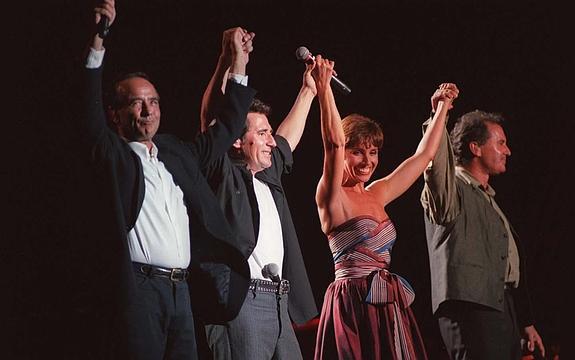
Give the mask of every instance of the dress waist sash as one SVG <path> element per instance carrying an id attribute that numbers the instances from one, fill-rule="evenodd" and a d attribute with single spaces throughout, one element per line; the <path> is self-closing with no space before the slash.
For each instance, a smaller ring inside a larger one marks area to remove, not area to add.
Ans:
<path id="1" fill-rule="evenodd" d="M 367 277 L 369 282 L 368 289 L 368 293 L 365 299 L 366 302 L 375 305 L 384 305 L 382 304 L 397 302 L 401 308 L 405 308 L 411 305 L 415 298 L 415 293 L 412 287 L 405 279 L 398 275 L 387 270 L 388 264 L 379 262 L 365 262 L 345 260 L 338 262 L 335 266 L 335 280 Z"/>

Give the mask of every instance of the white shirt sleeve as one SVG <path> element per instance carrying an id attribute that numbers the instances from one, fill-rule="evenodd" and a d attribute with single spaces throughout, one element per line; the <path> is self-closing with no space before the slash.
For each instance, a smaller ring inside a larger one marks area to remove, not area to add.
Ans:
<path id="1" fill-rule="evenodd" d="M 98 68 L 102 65 L 105 52 L 105 49 L 99 50 L 95 50 L 97 49 L 90 48 L 90 50 L 87 57 L 85 66 L 89 69 L 93 69 Z"/>
<path id="2" fill-rule="evenodd" d="M 239 84 L 246 86 L 248 85 L 248 77 L 247 75 L 243 75 L 229 72 L 228 79 L 229 79 Z"/>

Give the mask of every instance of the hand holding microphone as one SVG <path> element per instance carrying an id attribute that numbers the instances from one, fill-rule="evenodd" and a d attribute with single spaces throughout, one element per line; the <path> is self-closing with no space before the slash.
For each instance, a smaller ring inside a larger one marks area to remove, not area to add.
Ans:
<path id="1" fill-rule="evenodd" d="M 95 13 L 95 18 L 98 36 L 103 39 L 108 35 L 110 27 L 114 20 L 116 15 L 115 6 L 115 0 L 105 0 L 94 9 Z"/>
<path id="2" fill-rule="evenodd" d="M 310 52 L 307 48 L 302 46 L 296 50 L 296 58 L 299 60 L 309 64 L 314 62 L 315 58 Z M 347 94 L 351 93 L 351 89 L 344 83 L 333 74 L 331 77 L 331 84 L 342 93 Z"/>
<path id="3" fill-rule="evenodd" d="M 106 16 L 101 16 L 101 18 L 97 25 L 97 32 L 100 38 L 104 39 L 107 35 L 109 32 L 109 18 Z"/>

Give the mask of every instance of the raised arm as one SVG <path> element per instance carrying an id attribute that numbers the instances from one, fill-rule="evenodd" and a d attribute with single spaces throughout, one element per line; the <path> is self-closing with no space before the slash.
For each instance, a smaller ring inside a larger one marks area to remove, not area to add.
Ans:
<path id="1" fill-rule="evenodd" d="M 425 181 L 421 196 L 421 202 L 425 215 L 432 223 L 439 224 L 446 224 L 453 220 L 459 212 L 459 204 L 457 196 L 455 168 L 455 157 L 450 139 L 446 129 L 444 128 L 439 147 L 433 159 L 424 171 L 424 179 Z M 434 112 L 438 104 L 432 97 L 432 108 Z M 431 118 L 423 124 L 424 132 L 432 120 Z"/>
<path id="2" fill-rule="evenodd" d="M 457 98 L 459 91 L 455 84 L 449 83 L 442 83 L 432 96 L 432 106 L 434 106 L 435 113 L 424 134 L 414 154 L 403 162 L 389 175 L 381 179 L 374 181 L 367 189 L 373 193 L 381 202 L 385 206 L 405 192 L 417 179 L 423 172 L 435 155 L 440 144 L 443 133 L 444 133 L 448 110 L 452 108 L 452 102 Z M 437 104 L 436 110 L 434 104 Z"/>
<path id="3" fill-rule="evenodd" d="M 313 100 L 317 93 L 315 81 L 311 74 L 314 64 L 308 64 L 304 73 L 303 78 L 302 86 L 290 111 L 288 114 L 279 126 L 276 132 L 287 140 L 292 151 L 294 151 L 300 140 L 305 127 L 308 114 Z"/>
<path id="4" fill-rule="evenodd" d="M 84 69 L 82 77 L 81 90 L 79 91 L 83 113 L 79 118 L 80 120 L 78 124 L 81 136 L 86 139 L 87 144 L 93 145 L 100 136 L 107 128 L 104 110 L 102 103 L 103 94 L 102 87 L 102 65 L 104 54 L 103 39 L 98 36 L 96 32 L 97 25 L 103 15 L 109 18 L 109 26 L 114 22 L 116 15 L 114 4 L 114 0 L 104 0 L 93 9 L 94 13 L 92 28 L 86 50 L 86 57 L 83 65 Z"/>
<path id="5" fill-rule="evenodd" d="M 227 76 L 220 81 L 225 81 L 224 92 L 218 93 L 218 99 L 211 98 L 210 94 L 204 96 L 209 107 L 209 111 L 215 120 L 214 125 L 203 123 L 206 118 L 202 119 L 204 130 L 197 136 L 192 144 L 192 148 L 200 160 L 200 166 L 204 168 L 228 151 L 234 141 L 240 137 L 245 125 L 247 114 L 256 91 L 234 78 L 229 80 Z M 249 60 L 249 54 L 253 49 L 252 44 L 253 34 L 239 27 L 224 31 L 222 42 L 222 54 L 211 82 L 212 87 L 216 82 L 216 74 L 221 73 L 235 74 L 244 80 L 246 76 L 246 66 Z M 208 88 L 205 93 L 211 92 L 216 93 L 220 91 Z M 222 73 L 223 65 L 230 64 Z"/>
<path id="6" fill-rule="evenodd" d="M 104 0 L 94 8 L 94 16 L 93 31 L 91 32 L 93 36 L 91 40 L 90 47 L 95 50 L 99 51 L 103 50 L 103 39 L 97 33 L 96 29 L 97 25 L 101 20 L 103 16 L 107 17 L 109 21 L 107 26 L 111 26 L 114 21 L 116 16 L 115 5 L 115 0 Z"/>
<path id="7" fill-rule="evenodd" d="M 345 137 L 341 122 L 341 118 L 335 102 L 335 100 L 330 83 L 333 72 L 334 62 L 323 58 L 317 54 L 315 67 L 312 73 L 316 83 L 321 115 L 321 130 L 324 149 L 324 153 L 323 172 L 318 184 L 316 192 L 316 201 L 318 208 L 322 230 L 326 233 L 333 227 L 334 219 L 334 215 L 340 214 L 343 215 L 343 207 L 340 194 L 343 178 L 343 172 L 345 149 Z"/>
<path id="8" fill-rule="evenodd" d="M 205 90 L 203 95 L 200 116 L 200 129 L 203 133 L 215 118 L 215 112 L 217 108 L 217 103 L 223 96 L 230 73 L 238 75 L 241 77 L 246 77 L 246 66 L 249 61 L 249 54 L 253 49 L 253 41 L 255 34 L 239 27 L 225 30 L 222 37 L 222 49 L 214 72 Z"/>

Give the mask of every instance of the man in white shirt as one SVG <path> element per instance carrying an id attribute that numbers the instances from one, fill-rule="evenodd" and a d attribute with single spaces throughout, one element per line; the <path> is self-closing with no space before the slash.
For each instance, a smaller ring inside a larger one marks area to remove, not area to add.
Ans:
<path id="1" fill-rule="evenodd" d="M 202 291 L 189 282 L 188 271 L 195 242 L 228 242 L 234 237 L 201 171 L 206 164 L 224 153 L 240 134 L 247 111 L 255 91 L 235 81 L 231 75 L 228 85 L 231 93 L 223 99 L 218 109 L 218 126 L 187 144 L 170 135 L 156 134 L 160 124 L 160 98 L 156 89 L 144 73 L 131 73 L 117 80 L 113 87 L 113 98 L 107 109 L 108 128 L 102 105 L 102 66 L 104 55 L 103 38 L 97 33 L 91 41 L 86 63 L 84 90 L 84 113 L 81 119 L 82 134 L 89 149 L 92 163 L 108 177 L 114 201 L 112 210 L 118 223 L 101 225 L 111 228 L 119 241 L 115 249 L 101 249 L 116 254 L 109 266 L 114 277 L 108 283 L 122 300 L 115 331 L 117 344 L 110 351 L 111 357 L 145 359 L 197 359 L 196 342 L 190 295 L 202 296 Z M 252 34 L 240 28 L 224 31 L 222 46 L 227 47 L 231 73 L 245 76 L 248 55 L 252 50 Z M 93 10 L 95 25 L 105 16 L 111 26 L 116 16 L 114 0 L 106 0 Z"/>
<path id="2" fill-rule="evenodd" d="M 302 79 L 302 85 L 291 109 L 274 134 L 269 121 L 270 107 L 257 99 L 251 105 L 245 121 L 245 129 L 225 156 L 209 164 L 204 172 L 236 236 L 233 244 L 249 263 L 251 282 L 249 290 L 237 317 L 223 324 L 207 322 L 206 333 L 212 356 L 216 359 L 302 359 L 302 354 L 291 323 L 303 324 L 318 314 L 285 193 L 281 183 L 282 175 L 290 172 L 293 161 L 292 152 L 297 147 L 304 130 L 309 110 L 317 91 L 311 73 L 312 65 L 308 65 Z M 202 109 L 202 131 L 210 131 L 209 122 L 213 119 L 214 103 L 229 90 L 224 81 L 230 66 L 220 61 L 204 94 Z M 217 125 L 219 120 L 211 123 Z"/>

